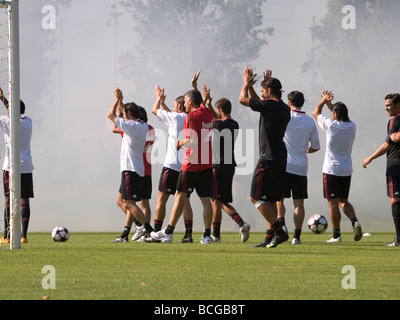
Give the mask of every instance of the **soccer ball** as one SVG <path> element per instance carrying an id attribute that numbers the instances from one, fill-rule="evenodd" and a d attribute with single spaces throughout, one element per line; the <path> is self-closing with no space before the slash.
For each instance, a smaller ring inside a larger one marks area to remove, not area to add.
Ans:
<path id="1" fill-rule="evenodd" d="M 323 233 L 327 230 L 328 226 L 328 224 L 327 219 L 322 215 L 316 214 L 312 216 L 311 216 L 308 221 L 308 226 L 311 231 L 317 234 L 319 234 Z"/>
<path id="2" fill-rule="evenodd" d="M 66 242 L 69 238 L 69 232 L 67 228 L 58 226 L 59 227 L 55 227 L 52 232 L 52 237 L 54 241 L 59 242 Z"/>

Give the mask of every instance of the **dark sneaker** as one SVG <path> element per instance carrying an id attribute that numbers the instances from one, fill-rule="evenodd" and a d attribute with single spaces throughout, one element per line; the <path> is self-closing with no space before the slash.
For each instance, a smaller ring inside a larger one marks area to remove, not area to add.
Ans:
<path id="1" fill-rule="evenodd" d="M 267 246 L 267 248 L 274 248 L 278 246 L 280 244 L 287 241 L 289 239 L 289 235 L 285 232 L 281 232 L 283 233 L 277 234 L 275 235 L 273 239 Z"/>
<path id="2" fill-rule="evenodd" d="M 185 234 L 185 235 L 181 241 L 181 243 L 193 243 L 193 240 L 191 234 Z"/>
<path id="3" fill-rule="evenodd" d="M 354 240 L 356 241 L 360 241 L 363 236 L 363 235 L 360 223 L 358 221 L 356 222 L 355 223 L 353 228 Z"/>
<path id="4" fill-rule="evenodd" d="M 255 248 L 258 247 L 267 247 L 267 245 L 271 242 L 273 238 L 271 237 L 266 237 L 262 242 L 256 245 L 250 246 Z"/>
<path id="5" fill-rule="evenodd" d="M 397 239 L 396 237 L 393 242 L 390 243 L 385 245 L 385 246 L 392 247 L 396 246 L 400 246 L 400 243 Z"/>

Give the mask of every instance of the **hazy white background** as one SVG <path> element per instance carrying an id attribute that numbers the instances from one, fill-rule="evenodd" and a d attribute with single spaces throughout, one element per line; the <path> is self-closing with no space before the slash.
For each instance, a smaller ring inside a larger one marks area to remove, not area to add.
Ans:
<path id="1" fill-rule="evenodd" d="M 142 87 L 141 83 L 146 74 L 140 74 L 128 79 L 122 75 L 118 58 L 121 53 L 133 47 L 137 38 L 127 16 L 122 16 L 117 26 L 110 22 L 111 3 L 107 1 L 83 0 L 72 0 L 71 5 L 56 12 L 56 30 L 46 30 L 42 28 L 42 7 L 56 2 L 43 0 L 35 1 L 21 0 L 21 62 L 22 82 L 21 95 L 27 106 L 27 115 L 33 119 L 34 129 L 32 144 L 32 152 L 35 168 L 34 175 L 35 197 L 31 202 L 31 231 L 50 231 L 54 226 L 61 225 L 68 227 L 72 231 L 121 231 L 125 218 L 115 203 L 120 181 L 119 165 L 120 137 L 111 133 L 112 126 L 106 114 L 113 101 L 113 90 L 117 85 L 125 92 L 126 101 L 135 99 L 140 94 L 140 104 L 148 110 L 150 122 L 153 126 L 165 129 L 150 113 L 154 100 L 153 88 L 159 82 L 154 78 L 153 87 Z M 336 90 L 328 83 L 324 83 L 302 72 L 301 67 L 307 59 L 312 46 L 310 29 L 314 16 L 317 24 L 326 14 L 326 2 L 321 0 L 269 0 L 263 8 L 265 26 L 274 28 L 274 35 L 268 38 L 268 45 L 264 46 L 257 60 L 248 62 L 260 76 L 266 68 L 271 68 L 275 76 L 281 79 L 286 94 L 293 90 L 305 91 L 307 101 L 304 110 L 310 115 L 324 89 Z M 384 158 L 377 160 L 366 170 L 362 169 L 362 161 L 384 141 L 387 121 L 382 95 L 396 90 L 393 84 L 387 83 L 387 92 L 379 92 L 378 104 L 369 105 L 369 113 L 351 111 L 367 106 L 349 105 L 351 118 L 358 124 L 358 136 L 368 137 L 368 145 L 355 142 L 353 157 L 354 172 L 350 200 L 354 206 L 365 231 L 392 230 L 392 225 L 389 202 L 386 195 Z M 306 202 L 306 217 L 318 212 L 328 216 L 328 206 L 322 195 L 322 165 L 325 148 L 323 135 L 320 130 L 322 149 L 319 153 L 310 156 L 309 179 L 309 198 Z M 251 175 L 237 177 L 236 196 L 233 204 L 244 219 L 250 222 L 252 230 L 265 231 L 264 221 L 248 199 Z M 203 230 L 201 206 L 195 193 L 192 197 L 195 214 L 194 229 L 199 231 Z M 161 164 L 153 166 L 153 197 L 150 205 L 154 211 Z M 167 90 L 169 106 L 178 94 L 182 94 L 186 88 L 175 88 L 172 81 L 163 85 Z M 254 113 L 245 124 L 238 119 L 242 128 L 257 128 L 259 119 Z M 224 214 L 223 231 L 239 230 L 228 216 Z M 285 201 L 287 208 L 287 224 L 292 231 L 292 200 Z M 337 92 L 337 98 L 345 102 L 353 95 L 350 87 L 347 92 Z M 350 230 L 348 219 L 342 218 L 342 230 Z M 233 118 L 237 117 L 237 109 L 242 108 L 236 100 L 234 104 Z M 237 98 L 243 80 L 237 78 Z M 173 199 L 171 198 L 167 212 L 167 223 Z M 257 141 L 253 141 L 255 151 L 258 147 Z M 183 222 L 178 222 L 178 227 L 183 228 Z M 205 71 L 208 66 L 198 66 Z M 200 81 L 207 79 L 205 73 Z"/>

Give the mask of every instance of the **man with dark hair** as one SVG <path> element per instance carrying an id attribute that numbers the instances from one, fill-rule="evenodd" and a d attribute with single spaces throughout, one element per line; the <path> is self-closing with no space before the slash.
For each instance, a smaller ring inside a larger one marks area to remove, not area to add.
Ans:
<path id="1" fill-rule="evenodd" d="M 267 231 L 265 240 L 258 245 L 258 247 L 275 247 L 289 239 L 287 232 L 282 228 L 283 226 L 277 218 L 277 213 L 276 202 L 281 199 L 283 177 L 286 169 L 287 155 L 287 151 L 283 140 L 286 128 L 290 120 L 290 108 L 281 100 L 282 92 L 282 86 L 279 80 L 270 76 L 271 72 L 268 70 L 261 84 L 261 92 L 262 99 L 259 98 L 254 89 L 255 79 L 252 69 L 246 68 L 243 75 L 243 86 L 240 95 L 239 102 L 254 111 L 260 113 L 259 128 L 259 152 L 260 158 L 258 162 L 253 176 L 251 190 L 251 201 L 267 221 Z"/>
<path id="2" fill-rule="evenodd" d="M 184 125 L 184 132 L 185 140 L 177 140 L 177 150 L 185 146 L 185 154 L 181 170 L 178 178 L 177 189 L 169 223 L 166 229 L 156 232 L 152 232 L 151 236 L 154 240 L 168 243 L 172 243 L 173 232 L 179 219 L 182 214 L 186 197 L 187 199 L 195 189 L 203 206 L 203 215 L 205 230 L 202 238 L 200 242 L 203 244 L 212 244 L 211 229 L 213 209 L 211 204 L 212 190 L 212 160 L 211 133 L 213 122 L 213 117 L 211 112 L 202 104 L 203 100 L 201 93 L 197 90 L 190 90 L 185 95 L 185 106 L 187 114 Z"/>
<path id="3" fill-rule="evenodd" d="M 159 182 L 157 203 L 154 216 L 154 232 L 160 232 L 166 215 L 166 204 L 171 194 L 175 196 L 179 174 L 182 166 L 183 150 L 177 150 L 176 143 L 179 138 L 183 138 L 184 123 L 187 115 L 184 104 L 184 95 L 175 99 L 173 110 L 170 110 L 165 103 L 165 90 L 163 90 L 157 85 L 155 90 L 156 100 L 153 106 L 152 113 L 157 117 L 159 121 L 165 124 L 168 128 L 168 133 L 167 152 L 160 177 Z M 193 222 L 193 212 L 189 198 L 186 198 L 183 212 L 185 227 L 185 233 L 182 243 L 189 243 L 193 242 L 192 236 Z"/>
<path id="4" fill-rule="evenodd" d="M 146 232 L 149 233 L 154 230 L 147 221 L 142 210 L 137 206 L 136 202 L 141 200 L 143 179 L 145 175 L 145 168 L 143 160 L 143 153 L 145 148 L 147 136 L 149 130 L 149 126 L 144 121 L 140 120 L 141 108 L 134 103 L 128 103 L 124 105 L 122 101 L 123 96 L 121 91 L 118 87 L 114 92 L 115 100 L 108 113 L 108 118 L 124 133 L 123 136 L 120 157 L 121 181 L 120 192 L 122 196 L 122 204 L 140 223 L 144 225 Z M 129 226 L 127 224 L 121 236 L 117 238 L 114 242 L 128 242 Z M 117 107 L 124 114 L 124 118 L 117 116 Z"/>
<path id="5" fill-rule="evenodd" d="M 400 118 L 398 117 L 400 114 L 400 94 L 396 93 L 394 94 L 390 94 L 385 97 L 385 108 L 391 118 L 388 123 L 387 128 L 387 139 L 377 151 L 363 161 L 363 166 L 364 168 L 375 159 L 386 154 L 387 156 L 386 174 L 387 186 L 387 194 L 390 200 L 393 220 L 394 223 L 396 236 L 393 242 L 386 245 L 387 246 L 400 246 L 400 132 Z"/>
<path id="6" fill-rule="evenodd" d="M 32 121 L 29 117 L 23 116 L 25 112 L 25 105 L 23 101 L 20 101 L 20 134 L 21 146 L 20 150 L 21 156 L 21 216 L 22 222 L 21 243 L 28 243 L 27 235 L 30 218 L 30 198 L 34 198 L 33 181 L 33 174 L 34 166 L 33 166 L 30 146 L 32 133 Z M 0 239 L 0 243 L 10 243 L 10 237 L 9 227 L 10 219 L 10 196 L 9 183 L 10 157 L 10 119 L 8 114 L 0 118 L 0 130 L 4 132 L 6 149 L 6 153 L 4 158 L 3 171 L 3 180 L 5 200 L 4 219 L 4 236 Z M 2 89 L 0 87 L 0 99 L 8 111 L 9 106 L 9 102 L 4 96 Z"/>
<path id="7" fill-rule="evenodd" d="M 308 170 L 308 159 L 307 155 L 318 151 L 320 146 L 317 127 L 313 119 L 307 115 L 302 109 L 305 102 L 304 95 L 298 91 L 294 91 L 288 94 L 288 104 L 291 109 L 291 119 L 286 130 L 284 140 L 288 153 L 286 171 L 284 180 L 283 195 L 281 201 L 277 203 L 278 211 L 278 219 L 285 225 L 284 219 L 286 211 L 284 204 L 284 198 L 288 198 L 293 197 L 294 211 L 293 221 L 295 226 L 292 244 L 301 244 L 300 238 L 305 215 L 304 200 L 308 198 L 308 194 L 307 190 L 308 186 L 307 176 Z"/>
<path id="8" fill-rule="evenodd" d="M 232 187 L 236 165 L 234 151 L 234 147 L 240 125 L 231 117 L 232 104 L 228 99 L 224 98 L 219 99 L 215 104 L 216 112 L 212 105 L 212 100 L 209 89 L 204 84 L 203 89 L 204 100 L 207 106 L 213 114 L 214 118 L 213 127 L 213 198 L 213 231 L 212 238 L 214 242 L 222 242 L 220 233 L 222 220 L 222 209 L 236 222 L 240 229 L 241 241 L 245 242 L 249 239 L 250 225 L 243 220 L 235 208 L 230 204 L 233 202 Z"/>
<path id="9" fill-rule="evenodd" d="M 343 103 L 339 102 L 332 105 L 332 101 L 334 97 L 333 93 L 325 90 L 322 95 L 322 99 L 313 112 L 313 115 L 321 129 L 326 133 L 326 149 L 323 167 L 323 186 L 324 196 L 327 200 L 329 205 L 330 218 L 333 230 L 333 237 L 326 242 L 334 243 L 342 241 L 341 237 L 340 226 L 341 217 L 340 208 L 351 221 L 353 228 L 354 240 L 359 241 L 362 237 L 362 231 L 361 226 L 357 219 L 354 208 L 348 200 L 351 182 L 351 176 L 353 171 L 351 158 L 352 148 L 356 134 L 356 124 L 349 119 L 347 107 Z M 327 118 L 322 113 L 322 109 L 326 104 L 331 112 L 331 118 Z"/>

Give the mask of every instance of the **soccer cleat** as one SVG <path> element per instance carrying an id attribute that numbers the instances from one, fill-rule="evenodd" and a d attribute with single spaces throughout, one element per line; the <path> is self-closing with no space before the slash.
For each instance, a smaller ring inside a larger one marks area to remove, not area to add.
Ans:
<path id="1" fill-rule="evenodd" d="M 385 246 L 392 247 L 396 246 L 400 246 L 400 243 L 397 239 L 396 237 L 393 242 L 390 243 L 385 245 Z"/>
<path id="2" fill-rule="evenodd" d="M 139 226 L 141 227 L 136 227 L 136 231 L 134 235 L 133 235 L 131 240 L 134 241 L 138 240 L 147 233 L 146 232 L 146 231 L 144 226 Z"/>
<path id="3" fill-rule="evenodd" d="M 185 235 L 183 239 L 182 238 L 181 243 L 193 243 L 193 239 L 191 235 Z"/>
<path id="4" fill-rule="evenodd" d="M 342 242 L 342 240 L 340 236 L 337 238 L 336 238 L 333 237 L 325 242 L 329 243 L 337 243 Z"/>
<path id="5" fill-rule="evenodd" d="M 241 240 L 242 242 L 246 242 L 249 239 L 250 235 L 250 225 L 248 223 L 244 222 L 244 223 L 240 229 Z"/>
<path id="6" fill-rule="evenodd" d="M 250 246 L 254 248 L 259 247 L 267 247 L 268 244 L 272 241 L 272 237 L 266 237 L 262 242 L 256 245 Z"/>
<path id="7" fill-rule="evenodd" d="M 111 242 L 114 243 L 127 243 L 129 242 L 128 238 L 123 238 L 121 236 L 117 237 L 114 241 Z"/>
<path id="8" fill-rule="evenodd" d="M 205 236 L 203 236 L 200 241 L 201 244 L 212 244 L 213 242 L 212 238 L 209 236 L 203 237 Z"/>
<path id="9" fill-rule="evenodd" d="M 172 243 L 172 234 L 166 234 L 165 231 L 167 229 L 163 229 L 163 230 L 156 232 L 151 232 L 150 235 L 153 241 L 155 242 Z"/>
<path id="10" fill-rule="evenodd" d="M 292 245 L 297 245 L 301 244 L 301 241 L 297 238 L 293 238 L 292 241 Z"/>
<path id="11" fill-rule="evenodd" d="M 222 241 L 221 236 L 217 237 L 216 237 L 212 235 L 211 237 L 212 241 L 212 242 L 217 243 L 223 242 Z"/>
<path id="12" fill-rule="evenodd" d="M 353 228 L 354 240 L 356 241 L 360 241 L 363 236 L 362 229 L 360 224 L 357 220 L 357 223 L 356 221 Z"/>
<path id="13" fill-rule="evenodd" d="M 276 234 L 275 235 L 271 242 L 267 245 L 267 248 L 274 248 L 278 246 L 280 244 L 287 241 L 289 239 L 289 235 L 287 233 L 282 231 L 282 233 Z"/>
<path id="14" fill-rule="evenodd" d="M 28 243 L 27 237 L 21 237 L 21 243 Z"/>
<path id="15" fill-rule="evenodd" d="M 10 239 L 9 238 L 5 238 L 4 237 L 0 238 L 0 244 L 5 244 L 10 243 Z"/>

